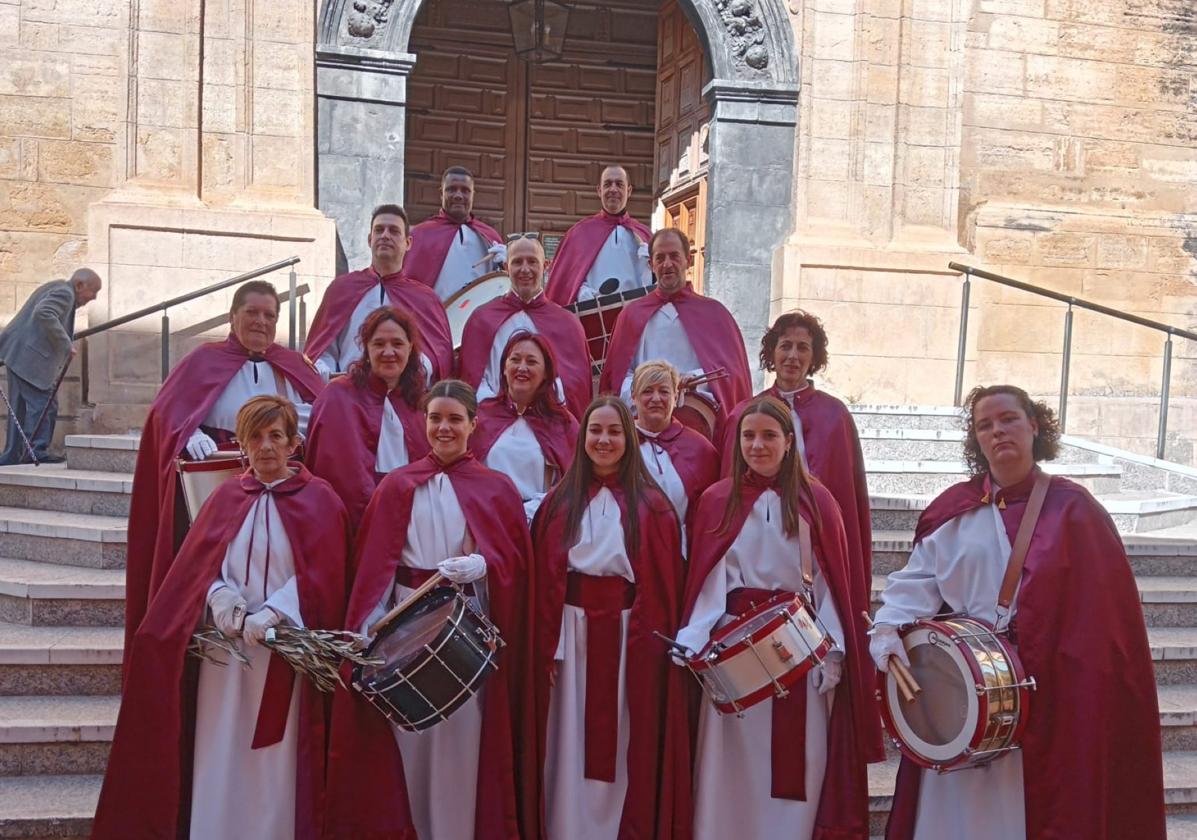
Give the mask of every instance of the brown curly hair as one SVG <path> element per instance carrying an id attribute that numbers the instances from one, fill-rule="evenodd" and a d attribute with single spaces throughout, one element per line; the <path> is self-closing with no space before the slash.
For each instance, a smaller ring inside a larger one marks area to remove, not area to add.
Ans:
<path id="1" fill-rule="evenodd" d="M 1003 394 L 1011 395 L 1017 400 L 1027 417 L 1037 424 L 1038 432 L 1034 439 L 1032 453 L 1034 461 L 1054 460 L 1058 453 L 1061 430 L 1054 412 L 1044 401 L 1035 401 L 1022 389 L 1012 385 L 976 386 L 968 395 L 964 404 L 964 459 L 972 476 L 986 474 L 990 467 L 977 439 L 974 421 L 975 409 L 979 401 L 987 397 Z"/>
<path id="2" fill-rule="evenodd" d="M 808 377 L 824 369 L 828 362 L 828 338 L 824 327 L 820 319 L 812 313 L 798 309 L 779 316 L 762 337 L 759 357 L 761 370 L 772 373 L 775 369 L 774 356 L 778 342 L 787 330 L 804 327 L 810 333 L 812 344 L 812 358 L 811 365 L 807 372 Z"/>

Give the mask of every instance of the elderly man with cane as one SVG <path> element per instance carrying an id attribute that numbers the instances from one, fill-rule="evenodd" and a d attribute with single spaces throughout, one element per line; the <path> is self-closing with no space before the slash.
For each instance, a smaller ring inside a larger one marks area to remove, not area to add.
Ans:
<path id="1" fill-rule="evenodd" d="M 42 285 L 32 293 L 20 310 L 0 333 L 0 360 L 7 368 L 7 395 L 1 391 L 8 413 L 6 445 L 0 457 L 0 465 L 9 465 L 31 460 L 35 463 L 59 463 L 63 457 L 49 455 L 48 449 L 52 439 L 57 412 L 56 391 L 62 375 L 76 351 L 72 345 L 75 311 L 96 298 L 103 284 L 99 275 L 86 267 L 74 272 L 69 280 L 55 280 Z"/>

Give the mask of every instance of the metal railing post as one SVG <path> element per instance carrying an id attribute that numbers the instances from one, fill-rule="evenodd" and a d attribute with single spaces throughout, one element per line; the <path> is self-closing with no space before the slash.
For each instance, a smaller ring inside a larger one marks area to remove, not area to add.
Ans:
<path id="1" fill-rule="evenodd" d="M 1170 396 L 1170 377 L 1173 345 L 1172 334 L 1168 332 L 1164 350 L 1163 366 L 1159 421 L 1156 452 L 1156 457 L 1164 460 L 1166 439 L 1168 411 Z"/>
<path id="2" fill-rule="evenodd" d="M 300 330 L 300 340 L 306 345 L 308 319 L 307 316 L 307 310 L 306 297 L 302 295 L 299 304 Z"/>
<path id="3" fill-rule="evenodd" d="M 1074 312 L 1071 302 L 1066 313 L 1064 329 L 1064 339 L 1058 415 L 1060 430 L 1064 431 L 1066 427 L 1067 409 L 1067 401 L 1069 382 L 1071 351 L 1071 344 Z"/>
<path id="4" fill-rule="evenodd" d="M 161 343 L 160 350 L 161 380 L 165 382 L 170 370 L 170 348 L 169 344 L 170 322 L 168 311 L 164 309 L 161 318 Z"/>
<path id="5" fill-rule="evenodd" d="M 961 406 L 963 397 L 963 384 L 967 339 L 968 316 L 971 286 L 971 270 L 966 268 L 963 273 L 962 296 L 958 343 L 954 398 L 954 405 Z"/>
<path id="6" fill-rule="evenodd" d="M 296 299 L 297 279 L 295 270 L 293 264 L 289 271 L 289 336 L 288 345 L 291 350 L 297 350 L 297 303 Z"/>

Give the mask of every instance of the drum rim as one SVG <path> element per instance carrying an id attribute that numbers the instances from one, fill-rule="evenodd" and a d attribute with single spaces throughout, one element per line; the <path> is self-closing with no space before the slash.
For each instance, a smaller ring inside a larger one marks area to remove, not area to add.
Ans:
<path id="1" fill-rule="evenodd" d="M 226 454 L 219 457 L 200 460 L 191 460 L 183 458 L 176 458 L 176 472 L 180 474 L 232 471 L 244 472 L 248 467 L 245 456 L 238 452 L 234 454 Z"/>
<path id="2" fill-rule="evenodd" d="M 721 650 L 718 658 L 711 662 L 706 661 L 716 644 L 721 640 L 763 613 L 776 609 L 781 610 L 760 628 L 758 633 L 771 633 L 783 624 L 801 608 L 799 604 L 805 605 L 805 600 L 800 593 L 790 593 L 783 590 L 754 608 L 741 614 L 727 624 L 715 631 L 701 651 L 691 661 L 691 667 L 697 671 L 707 670 L 738 653 L 751 647 L 747 637 Z"/>
<path id="3" fill-rule="evenodd" d="M 445 299 L 442 305 L 443 309 L 448 312 L 450 308 L 454 307 L 458 305 L 458 299 L 477 286 L 501 276 L 507 278 L 510 284 L 510 274 L 506 271 L 494 271 L 480 276 L 476 278 Z"/>

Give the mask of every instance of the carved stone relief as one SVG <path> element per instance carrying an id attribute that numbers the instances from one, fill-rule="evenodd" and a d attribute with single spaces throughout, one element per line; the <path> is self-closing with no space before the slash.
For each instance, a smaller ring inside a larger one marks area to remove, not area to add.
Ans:
<path id="1" fill-rule="evenodd" d="M 351 8 L 346 10 L 345 21 L 347 38 L 345 43 L 366 47 L 376 46 L 383 41 L 384 31 L 389 21 L 389 13 L 394 0 L 352 0 Z"/>
<path id="2" fill-rule="evenodd" d="M 766 45 L 766 34 L 764 24 L 757 12 L 752 0 L 715 0 L 720 16 L 729 35 L 728 44 L 734 62 L 737 66 L 746 67 L 760 75 L 765 75 L 770 59 L 769 51 Z"/>

